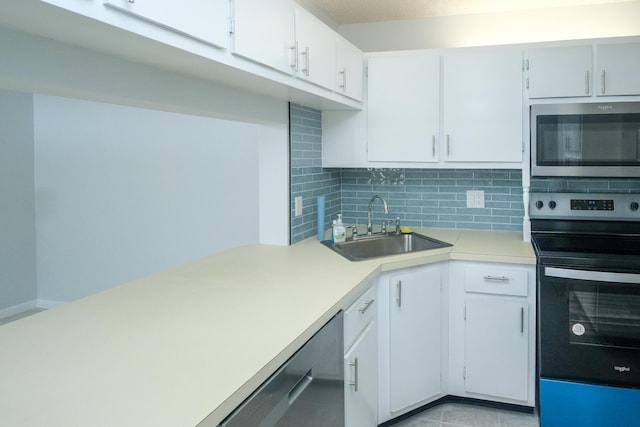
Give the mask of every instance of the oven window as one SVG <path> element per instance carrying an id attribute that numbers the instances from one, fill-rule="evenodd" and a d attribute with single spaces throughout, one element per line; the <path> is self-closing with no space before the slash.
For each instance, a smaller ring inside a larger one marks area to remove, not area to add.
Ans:
<path id="1" fill-rule="evenodd" d="M 621 293 L 603 292 L 604 285 L 595 285 L 593 290 L 575 290 L 569 291 L 569 315 L 570 343 L 611 347 L 632 348 L 640 348 L 640 288 L 636 292 Z"/>
<path id="2" fill-rule="evenodd" d="M 573 115 L 546 115 L 537 117 L 537 164 L 541 166 L 636 166 L 640 165 L 640 114 L 577 114 Z"/>

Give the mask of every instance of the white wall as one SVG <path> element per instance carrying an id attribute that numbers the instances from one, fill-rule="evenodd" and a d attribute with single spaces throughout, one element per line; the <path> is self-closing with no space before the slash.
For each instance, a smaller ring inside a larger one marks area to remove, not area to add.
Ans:
<path id="1" fill-rule="evenodd" d="M 34 112 L 38 298 L 47 305 L 53 302 L 73 300 L 146 275 L 238 245 L 259 243 L 259 147 L 264 126 L 36 94 Z"/>
<path id="2" fill-rule="evenodd" d="M 393 21 L 376 23 L 343 25 L 339 27 L 339 32 L 363 50 L 368 52 L 394 50 L 443 48 L 507 44 L 597 38 L 635 36 L 640 35 L 640 1 L 581 6 L 527 10 L 501 13 L 432 18 L 403 21 Z"/>
<path id="3" fill-rule="evenodd" d="M 34 149 L 32 120 L 33 104 L 33 97 L 29 94 L 0 90 L 0 309 L 0 317 L 11 315 L 35 305 L 36 291 L 34 184 L 33 168 L 33 155 Z"/>
<path id="4" fill-rule="evenodd" d="M 20 296 L 17 303 L 0 292 L 0 317 L 14 313 L 1 310 L 4 304 L 21 304 L 24 297 L 35 305 L 35 222 L 38 226 L 38 301 L 41 306 L 75 299 L 106 288 L 220 250 L 224 241 L 225 248 L 246 243 L 289 244 L 288 165 L 288 102 L 278 100 L 44 38 L 0 28 L 0 74 L 0 91 L 19 91 L 30 100 L 36 94 L 36 174 L 38 217 L 33 212 L 33 140 L 30 136 L 30 160 L 19 171 L 30 180 L 32 212 L 29 220 L 21 209 L 20 216 L 31 228 L 33 249 L 28 254 L 32 261 L 33 283 L 28 296 Z M 19 121 L 33 134 L 33 111 L 15 111 Z M 7 164 L 18 165 L 15 158 L 3 157 Z M 2 239 L 0 250 L 13 250 Z M 2 256 L 0 267 L 13 261 Z M 26 234 L 20 233 L 19 240 L 30 241 Z M 213 233 L 213 226 L 223 231 Z"/>

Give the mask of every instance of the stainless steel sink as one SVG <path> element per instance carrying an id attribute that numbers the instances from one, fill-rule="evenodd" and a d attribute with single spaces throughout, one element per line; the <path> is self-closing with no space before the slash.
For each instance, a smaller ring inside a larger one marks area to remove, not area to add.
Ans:
<path id="1" fill-rule="evenodd" d="M 395 235 L 396 234 L 366 236 L 360 237 L 356 240 L 352 240 L 341 243 L 335 243 L 329 240 L 323 241 L 321 243 L 346 258 L 352 261 L 359 261 L 373 258 L 442 248 L 452 246 L 451 244 L 416 233 Z"/>

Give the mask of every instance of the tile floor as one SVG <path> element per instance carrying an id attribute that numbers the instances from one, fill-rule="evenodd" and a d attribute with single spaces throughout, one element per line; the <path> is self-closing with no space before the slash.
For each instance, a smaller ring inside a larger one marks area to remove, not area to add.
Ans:
<path id="1" fill-rule="evenodd" d="M 393 427 L 539 427 L 539 423 L 537 415 L 468 404 L 456 403 L 445 403 L 420 413 L 410 418 L 393 425 Z"/>

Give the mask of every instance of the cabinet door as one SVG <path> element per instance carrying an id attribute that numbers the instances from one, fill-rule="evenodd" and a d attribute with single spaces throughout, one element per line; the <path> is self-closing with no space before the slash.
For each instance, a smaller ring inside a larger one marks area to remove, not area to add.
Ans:
<path id="1" fill-rule="evenodd" d="M 600 96 L 619 95 L 640 95 L 640 78 L 637 71 L 640 70 L 640 43 L 630 43 L 628 44 L 596 45 L 596 59 L 597 63 L 596 70 L 596 95 Z"/>
<path id="2" fill-rule="evenodd" d="M 377 426 L 377 401 L 378 397 L 377 380 L 378 376 L 377 339 L 376 321 L 370 323 L 354 343 L 350 350 L 344 356 L 345 382 L 345 427 Z"/>
<path id="3" fill-rule="evenodd" d="M 296 71 L 297 76 L 310 82 L 332 90 L 335 88 L 336 52 L 335 38 L 333 30 L 306 10 L 296 7 L 295 10 L 295 23 L 296 41 L 298 60 Z"/>
<path id="4" fill-rule="evenodd" d="M 579 97 L 591 95 L 593 86 L 592 65 L 592 49 L 591 45 L 580 46 L 545 48 L 536 48 L 528 50 L 528 88 L 529 98 Z"/>
<path id="5" fill-rule="evenodd" d="M 364 56 L 361 50 L 346 40 L 338 38 L 336 43 L 337 45 L 337 69 L 335 90 L 339 93 L 343 94 L 359 101 L 362 100 L 363 91 Z"/>
<path id="6" fill-rule="evenodd" d="M 431 266 L 390 277 L 389 350 L 390 409 L 392 414 L 436 396 L 440 393 L 441 357 L 441 266 Z"/>
<path id="7" fill-rule="evenodd" d="M 184 0 L 179 2 L 167 0 L 103 0 L 106 5 L 166 27 L 200 40 L 226 49 L 228 37 L 228 25 L 229 13 L 228 0 Z"/>
<path id="8" fill-rule="evenodd" d="M 444 152 L 442 157 L 445 161 L 458 162 L 521 162 L 523 145 L 522 84 L 522 52 L 520 48 L 489 48 L 454 51 L 445 54 L 443 78 Z"/>
<path id="9" fill-rule="evenodd" d="M 290 74 L 295 66 L 295 50 L 293 50 L 295 39 L 294 12 L 293 5 L 290 0 L 271 0 L 267 2 L 263 0 L 233 0 L 233 6 L 234 14 L 233 53 L 259 63 Z"/>
<path id="10" fill-rule="evenodd" d="M 411 162 L 437 162 L 439 154 L 440 88 L 440 56 L 417 53 L 383 56 L 370 56 L 368 63 L 368 161 Z"/>
<path id="11" fill-rule="evenodd" d="M 529 349 L 528 306 L 525 300 L 511 299 L 493 296 L 468 294 L 466 298 L 465 313 L 465 388 L 467 392 L 518 400 L 526 401 L 528 397 L 528 353 Z"/>

